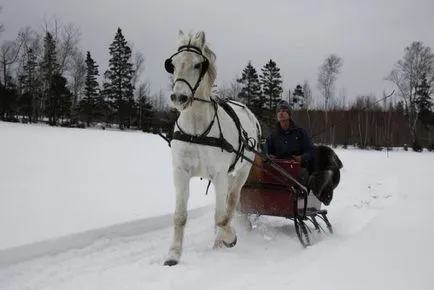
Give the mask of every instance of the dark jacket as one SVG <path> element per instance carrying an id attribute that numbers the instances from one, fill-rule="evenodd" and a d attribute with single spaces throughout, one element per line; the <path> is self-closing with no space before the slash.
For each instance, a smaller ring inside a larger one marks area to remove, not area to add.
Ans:
<path id="1" fill-rule="evenodd" d="M 303 128 L 299 127 L 291 120 L 290 126 L 287 130 L 283 130 L 278 122 L 274 131 L 271 135 L 266 138 L 266 147 L 268 154 L 273 155 L 277 158 L 284 159 L 290 159 L 294 155 L 301 155 L 302 160 L 300 165 L 307 168 L 310 161 L 311 161 L 314 155 L 313 143 L 310 137 L 307 133 Z"/>

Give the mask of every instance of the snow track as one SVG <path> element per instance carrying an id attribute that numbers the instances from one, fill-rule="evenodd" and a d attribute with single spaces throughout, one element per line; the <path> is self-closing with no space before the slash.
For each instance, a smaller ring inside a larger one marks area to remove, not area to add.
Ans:
<path id="1" fill-rule="evenodd" d="M 0 167 L 0 229 L 0 290 L 36 290 L 189 289 L 252 289 L 352 289 L 356 290 L 375 289 L 432 289 L 434 277 L 431 273 L 434 241 L 434 225 L 431 221 L 434 204 L 432 169 L 434 154 L 394 151 L 389 153 L 372 151 L 342 150 L 337 151 L 344 164 L 341 181 L 331 205 L 327 209 L 335 234 L 316 235 L 311 247 L 304 249 L 299 243 L 292 221 L 281 218 L 264 216 L 257 218 L 253 232 L 246 232 L 237 227 L 238 243 L 234 248 L 213 250 L 213 187 L 205 197 L 206 181 L 193 182 L 189 217 L 186 228 L 184 249 L 180 264 L 174 267 L 166 267 L 162 265 L 172 238 L 171 215 L 174 205 L 169 152 L 160 139 L 142 134 L 28 127 L 1 124 L 0 137 L 11 142 L 0 143 L 0 160 L 9 160 L 10 167 Z M 152 162 L 149 150 L 159 150 L 161 168 L 143 166 Z M 62 157 L 68 165 L 60 169 L 42 161 L 51 159 L 52 164 Z M 119 152 L 115 157 L 118 171 L 110 171 L 112 160 L 105 157 L 112 152 Z M 33 153 L 19 144 L 32 144 Z M 43 170 L 35 170 L 33 164 L 42 164 Z M 88 166 L 83 171 L 82 160 L 88 161 Z M 78 154 L 78 148 L 87 148 Z M 20 178 L 24 174 L 32 179 Z M 60 183 L 43 183 L 50 180 Z M 8 245 L 21 245 L 13 248 Z"/>

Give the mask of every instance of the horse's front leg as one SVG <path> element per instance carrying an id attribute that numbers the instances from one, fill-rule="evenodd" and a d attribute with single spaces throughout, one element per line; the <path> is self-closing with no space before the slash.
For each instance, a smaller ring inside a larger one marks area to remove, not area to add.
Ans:
<path id="1" fill-rule="evenodd" d="M 169 251 L 168 256 L 164 263 L 164 265 L 172 266 L 178 264 L 181 256 L 184 233 L 185 226 L 187 221 L 188 211 L 187 213 L 189 194 L 189 188 L 190 178 L 188 174 L 185 170 L 178 168 L 174 168 L 174 184 L 176 192 L 176 206 L 173 219 L 173 239 Z"/>
<path id="2" fill-rule="evenodd" d="M 219 174 L 215 179 L 214 183 L 216 200 L 215 217 L 216 235 L 214 244 L 213 248 L 218 248 L 224 245 L 227 247 L 231 247 L 235 246 L 237 240 L 235 232 L 231 226 L 231 220 L 233 216 L 234 208 L 230 205 L 230 201 L 233 197 L 230 195 L 231 193 L 228 189 L 228 178 L 226 174 Z"/>

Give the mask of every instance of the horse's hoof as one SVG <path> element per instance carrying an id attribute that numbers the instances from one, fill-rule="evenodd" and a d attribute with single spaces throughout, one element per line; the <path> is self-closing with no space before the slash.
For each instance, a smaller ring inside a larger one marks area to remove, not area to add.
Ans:
<path id="1" fill-rule="evenodd" d="M 170 260 L 166 260 L 164 263 L 165 266 L 173 266 L 178 264 L 178 261 L 173 259 L 168 259 Z"/>
<path id="2" fill-rule="evenodd" d="M 231 248 L 235 246 L 237 242 L 237 237 L 236 235 L 234 241 L 230 243 L 226 243 L 224 240 L 223 243 L 227 248 Z"/>

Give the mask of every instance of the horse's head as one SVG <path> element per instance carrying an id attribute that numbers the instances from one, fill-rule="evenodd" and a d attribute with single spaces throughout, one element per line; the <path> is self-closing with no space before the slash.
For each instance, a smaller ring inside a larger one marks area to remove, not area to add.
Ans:
<path id="1" fill-rule="evenodd" d="M 210 50 L 206 44 L 205 34 L 202 30 L 194 35 L 185 35 L 180 29 L 179 34 L 179 40 L 178 51 L 165 61 L 165 68 L 168 73 L 173 74 L 173 84 L 172 93 L 170 97 L 173 104 L 178 110 L 183 110 L 196 99 L 210 98 L 212 85 L 215 79 L 216 73 L 215 64 L 215 54 Z"/>

